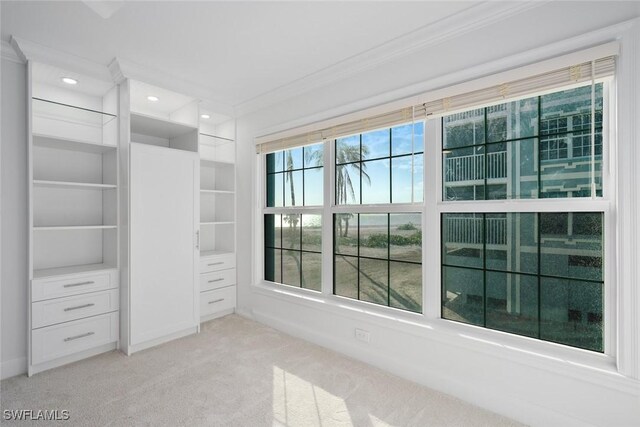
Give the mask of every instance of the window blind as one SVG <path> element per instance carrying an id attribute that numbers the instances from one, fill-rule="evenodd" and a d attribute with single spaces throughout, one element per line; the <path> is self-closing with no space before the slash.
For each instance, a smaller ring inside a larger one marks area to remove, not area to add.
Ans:
<path id="1" fill-rule="evenodd" d="M 448 114 L 454 111 L 476 107 L 486 106 L 491 104 L 500 103 L 534 94 L 572 85 L 577 85 L 612 76 L 615 72 L 615 56 L 610 56 L 591 61 L 518 80 L 508 82 L 478 90 L 454 96 L 434 100 L 415 107 L 416 115 L 421 117 Z"/>
<path id="2" fill-rule="evenodd" d="M 388 112 L 373 114 L 367 117 L 340 123 L 334 119 L 311 126 L 306 126 L 304 132 L 297 133 L 293 130 L 281 133 L 288 136 L 280 138 L 278 134 L 264 136 L 256 139 L 256 148 L 258 153 L 267 153 L 304 145 L 321 142 L 328 139 L 332 139 L 396 125 L 435 116 L 447 114 L 460 110 L 500 103 L 564 87 L 584 84 L 615 75 L 616 58 L 617 46 L 612 43 L 588 50 L 585 54 L 593 54 L 597 50 L 601 55 L 603 51 L 608 54 L 586 62 L 583 55 L 581 61 L 574 65 L 561 67 L 545 72 L 519 79 L 509 80 L 480 89 L 450 96 L 433 99 L 433 94 L 426 93 L 419 97 L 415 97 L 404 107 L 398 109 L 398 103 Z M 427 100 L 416 104 L 417 99 Z"/>
<path id="3" fill-rule="evenodd" d="M 326 139 L 332 139 L 382 128 L 389 127 L 412 121 L 414 117 L 413 107 L 407 107 L 401 109 L 382 114 L 348 122 L 284 138 L 281 138 L 259 144 L 257 144 L 258 152 L 266 153 L 283 150 L 299 146 L 321 142 Z"/>

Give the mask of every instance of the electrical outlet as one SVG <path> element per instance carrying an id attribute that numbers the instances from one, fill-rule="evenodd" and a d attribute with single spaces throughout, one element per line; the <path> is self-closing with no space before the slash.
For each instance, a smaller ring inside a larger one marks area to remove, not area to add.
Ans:
<path id="1" fill-rule="evenodd" d="M 368 331 L 356 328 L 355 331 L 355 338 L 360 341 L 368 343 L 370 342 L 370 332 Z"/>

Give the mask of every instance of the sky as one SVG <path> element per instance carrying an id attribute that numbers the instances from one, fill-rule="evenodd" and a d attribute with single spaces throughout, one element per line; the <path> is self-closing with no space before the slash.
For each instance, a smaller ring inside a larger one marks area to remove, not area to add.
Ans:
<path id="1" fill-rule="evenodd" d="M 337 140 L 337 150 L 346 147 L 354 147 L 358 150 L 361 139 L 362 147 L 360 156 L 348 158 L 348 161 L 363 161 L 363 171 L 369 176 L 361 181 L 357 164 L 348 164 L 335 166 L 338 173 L 347 172 L 351 181 L 355 200 L 348 191 L 348 204 L 360 203 L 360 196 L 363 204 L 396 203 L 410 203 L 412 188 L 414 192 L 414 202 L 421 202 L 423 191 L 423 168 L 424 122 L 418 122 L 413 125 L 408 124 L 341 138 Z M 277 152 L 267 156 L 268 172 L 276 172 L 268 177 L 268 188 L 275 190 L 274 206 L 305 206 L 322 205 L 323 190 L 322 143 Z M 339 151 L 336 156 L 339 161 L 345 158 Z M 290 169 L 290 173 L 281 173 Z M 412 136 L 412 126 L 415 130 Z"/>

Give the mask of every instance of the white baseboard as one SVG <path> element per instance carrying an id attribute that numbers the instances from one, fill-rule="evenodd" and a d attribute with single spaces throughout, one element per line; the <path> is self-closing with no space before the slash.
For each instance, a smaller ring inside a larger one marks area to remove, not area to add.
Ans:
<path id="1" fill-rule="evenodd" d="M 0 365 L 0 378 L 2 380 L 27 373 L 27 361 L 25 356 L 20 358 L 12 359 L 13 360 L 3 361 Z"/>
<path id="2" fill-rule="evenodd" d="M 116 350 L 118 346 L 118 342 L 112 342 L 93 348 L 82 351 L 71 355 L 36 365 L 31 366 L 30 371 L 27 375 L 31 376 L 41 372 L 76 362 L 111 351 Z"/>
<path id="3" fill-rule="evenodd" d="M 592 425 L 588 422 L 567 416 L 556 411 L 513 396 L 506 395 L 498 390 L 492 390 L 491 384 L 471 384 L 454 379 L 446 373 L 435 371 L 427 366 L 411 365 L 390 354 L 386 355 L 378 351 L 368 351 L 359 343 L 334 337 L 265 312 L 257 310 L 252 310 L 252 319 L 291 335 L 343 354 L 352 358 L 366 363 L 408 380 L 456 397 L 470 403 L 529 425 L 575 427 Z"/>
<path id="4" fill-rule="evenodd" d="M 189 335 L 196 334 L 199 328 L 199 323 L 198 325 L 166 335 L 162 337 L 150 340 L 140 343 L 133 345 L 129 345 L 127 349 L 127 355 L 130 356 L 134 353 L 172 341 Z"/>
<path id="5" fill-rule="evenodd" d="M 253 310 L 245 308 L 238 308 L 238 306 L 235 310 L 236 314 L 249 319 L 254 319 Z"/>
<path id="6" fill-rule="evenodd" d="M 205 323 L 209 321 L 223 317 L 228 315 L 234 313 L 235 309 L 231 308 L 231 309 L 224 310 L 216 313 L 205 316 L 200 317 L 200 324 Z"/>

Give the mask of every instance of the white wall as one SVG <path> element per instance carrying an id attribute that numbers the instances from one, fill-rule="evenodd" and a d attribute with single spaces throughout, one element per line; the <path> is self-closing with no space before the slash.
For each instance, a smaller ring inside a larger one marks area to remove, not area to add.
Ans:
<path id="1" fill-rule="evenodd" d="M 0 306 L 1 312 L 1 374 L 3 378 L 26 372 L 27 332 L 27 262 L 28 258 L 27 239 L 28 222 L 27 175 L 27 125 L 26 121 L 27 101 L 26 66 L 3 58 L 1 62 L 1 143 L 0 147 L 1 171 L 1 225 L 2 229 Z"/>
<path id="2" fill-rule="evenodd" d="M 247 268 L 238 267 L 239 311 L 259 321 L 429 386 L 530 424 L 539 425 L 640 425 L 640 384 L 615 374 L 575 366 L 565 361 L 553 361 L 491 344 L 464 339 L 451 331 L 403 325 L 365 313 L 338 308 L 253 286 L 252 272 Z M 439 43 L 345 79 L 239 118 L 237 123 L 239 224 L 253 224 L 255 191 L 255 161 L 253 139 L 258 136 L 314 122 L 504 70 L 500 65 L 503 58 L 515 58 L 510 66 L 523 65 L 549 57 L 547 46 L 576 38 L 564 53 L 604 42 L 593 31 L 640 16 L 640 3 L 622 3 L 554 2 L 482 29 Z M 260 244 L 260 238 L 253 239 L 249 227 L 240 226 L 238 234 L 238 265 L 253 259 L 254 244 Z M 631 58 L 639 58 L 640 34 L 637 23 L 623 48 Z M 627 93 L 639 112 L 638 76 L 632 76 L 620 90 Z M 372 343 L 364 344 L 354 340 L 353 332 L 356 327 L 371 331 Z M 535 49 L 534 54 L 522 57 L 521 52 Z M 636 50 L 635 57 L 629 54 L 628 49 Z"/>

